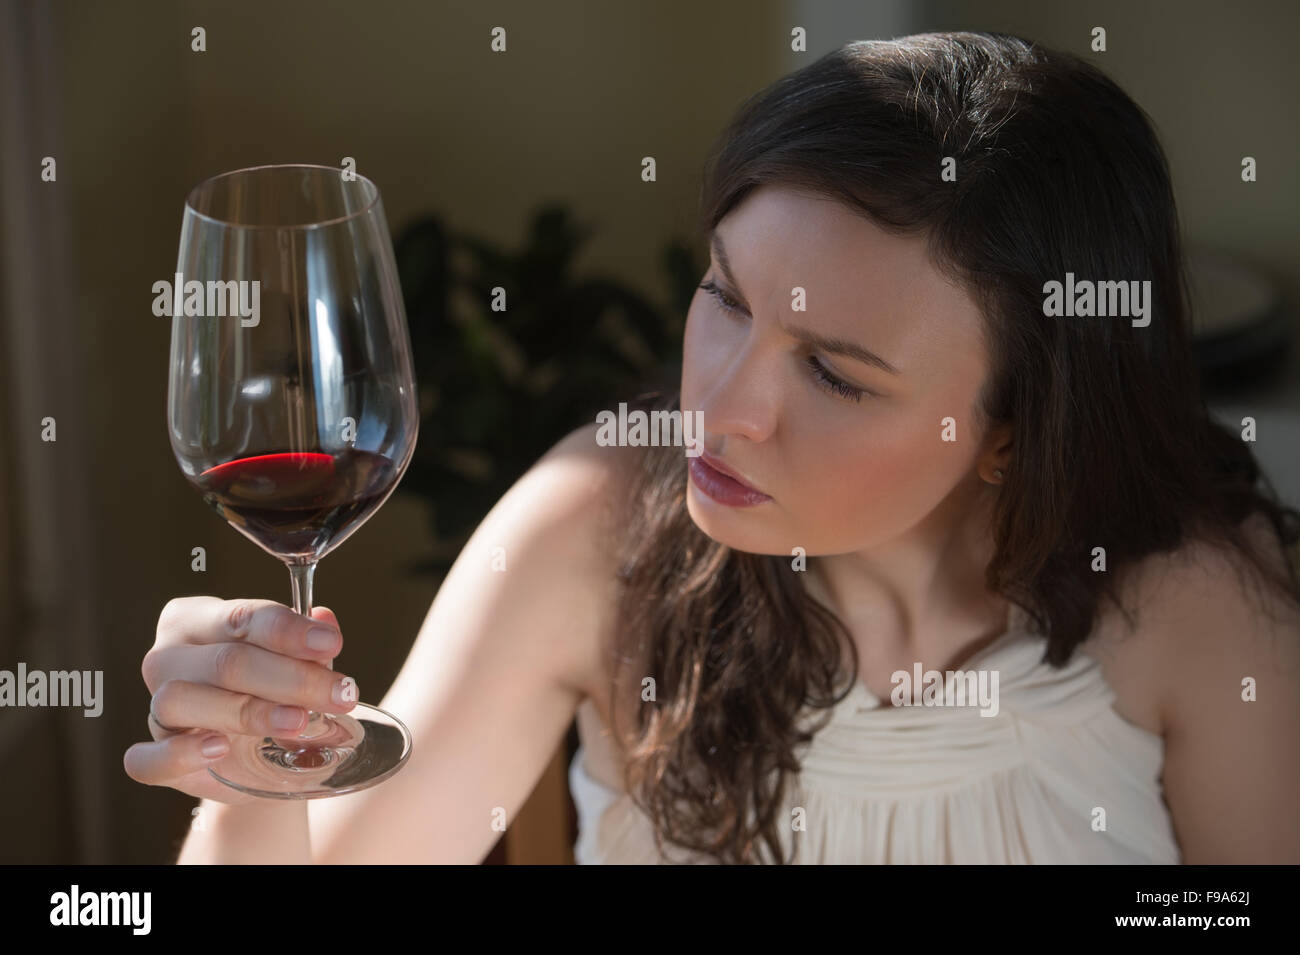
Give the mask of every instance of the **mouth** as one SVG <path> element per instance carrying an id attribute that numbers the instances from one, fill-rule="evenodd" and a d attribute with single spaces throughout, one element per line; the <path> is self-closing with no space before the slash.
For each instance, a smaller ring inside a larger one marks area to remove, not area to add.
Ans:
<path id="1" fill-rule="evenodd" d="M 771 500 L 770 496 L 752 487 L 725 465 L 705 454 L 690 458 L 689 469 L 692 480 L 703 493 L 715 501 L 730 506 L 752 506 Z"/>

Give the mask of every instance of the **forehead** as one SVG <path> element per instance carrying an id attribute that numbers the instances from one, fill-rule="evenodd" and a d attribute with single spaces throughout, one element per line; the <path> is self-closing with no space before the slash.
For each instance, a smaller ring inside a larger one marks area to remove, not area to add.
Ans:
<path id="1" fill-rule="evenodd" d="M 879 353 L 909 378 L 933 372 L 947 374 L 966 364 L 978 374 L 984 364 L 980 311 L 966 290 L 939 271 L 928 258 L 925 236 L 894 236 L 837 201 L 787 187 L 763 184 L 744 199 L 717 225 L 741 291 L 752 310 L 770 309 L 773 316 L 789 315 L 793 287 L 805 288 L 807 312 L 798 319 L 820 333 L 854 340 Z"/>

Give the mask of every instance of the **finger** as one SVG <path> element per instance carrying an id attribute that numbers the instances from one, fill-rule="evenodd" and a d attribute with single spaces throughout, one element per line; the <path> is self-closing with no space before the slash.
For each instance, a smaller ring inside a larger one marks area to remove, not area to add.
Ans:
<path id="1" fill-rule="evenodd" d="M 201 727 L 203 732 L 218 732 L 229 735 L 264 736 L 295 736 L 307 726 L 307 708 L 300 706 L 282 704 L 244 693 L 236 693 L 213 685 L 168 679 L 154 696 L 155 718 L 173 727 Z M 156 728 L 152 719 L 149 726 L 156 740 L 170 738 L 174 736 Z"/>
<path id="2" fill-rule="evenodd" d="M 335 614 L 330 608 L 323 606 L 318 606 L 313 608 L 312 613 L 313 618 L 321 621 L 329 626 L 341 631 L 341 627 Z"/>
<path id="3" fill-rule="evenodd" d="M 163 722 L 174 727 L 205 725 L 192 721 L 184 707 L 189 694 L 187 686 L 167 688 L 168 683 L 206 684 L 238 694 L 244 694 L 279 703 L 338 713 L 346 712 L 355 706 L 358 696 L 355 681 L 320 664 L 292 658 L 248 644 L 235 642 L 196 647 L 184 646 L 151 651 L 158 671 L 167 675 L 166 680 L 154 689 L 155 716 Z M 173 694 L 180 694 L 179 705 L 172 701 L 166 714 L 162 708 Z"/>
<path id="4" fill-rule="evenodd" d="M 194 733 L 178 735 L 150 743 L 136 743 L 127 749 L 123 758 L 124 770 L 130 778 L 148 785 L 168 785 L 173 781 L 208 767 L 228 752 L 229 742 L 222 734 Z M 222 741 L 226 748 L 212 756 L 203 754 L 202 748 L 214 739 Z"/>
<path id="5" fill-rule="evenodd" d="M 169 729 L 159 724 L 157 717 L 152 712 L 147 715 L 146 724 L 149 731 L 155 741 L 165 739 L 183 733 L 188 732 L 190 728 L 183 728 Z"/>
<path id="6" fill-rule="evenodd" d="M 251 598 L 224 599 L 202 595 L 172 599 L 165 605 L 158 621 L 155 649 L 185 645 L 204 645 L 234 641 L 240 641 L 278 653 L 303 659 L 321 661 L 332 659 L 342 649 L 342 637 L 332 613 L 325 608 L 328 618 L 303 616 L 275 601 Z"/>

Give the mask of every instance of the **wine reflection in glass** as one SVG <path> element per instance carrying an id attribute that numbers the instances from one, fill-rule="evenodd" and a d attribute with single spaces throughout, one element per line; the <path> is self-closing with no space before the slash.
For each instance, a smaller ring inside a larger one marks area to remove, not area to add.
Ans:
<path id="1" fill-rule="evenodd" d="M 185 202 L 173 299 L 168 406 L 169 439 L 184 476 L 232 526 L 290 568 L 294 611 L 310 616 L 315 565 L 361 526 L 394 491 L 414 452 L 419 420 L 409 334 L 390 239 L 378 188 L 365 177 L 327 166 L 269 165 L 221 174 L 194 187 Z M 233 736 L 229 754 L 209 769 L 213 776 L 235 789 L 263 797 L 290 799 L 340 795 L 376 784 L 399 770 L 411 752 L 411 734 L 398 718 L 376 707 L 359 703 L 344 716 L 310 711 L 305 729 L 291 737 Z"/>

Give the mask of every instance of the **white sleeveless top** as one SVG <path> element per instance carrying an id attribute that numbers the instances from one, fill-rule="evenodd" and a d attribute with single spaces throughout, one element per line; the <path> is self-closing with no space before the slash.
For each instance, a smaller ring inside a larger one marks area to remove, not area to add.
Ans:
<path id="1" fill-rule="evenodd" d="M 1041 662 L 1045 640 L 1025 628 L 1026 614 L 1012 604 L 1009 630 L 966 661 L 959 669 L 998 671 L 998 712 L 984 717 L 977 706 L 896 706 L 873 695 L 859 680 L 802 752 L 801 771 L 793 781 L 777 826 L 787 857 L 793 841 L 796 863 L 1050 864 L 1095 863 L 1176 864 L 1181 858 L 1160 784 L 1164 740 L 1118 715 L 1098 661 L 1077 650 L 1062 670 Z M 588 774 L 581 745 L 569 768 L 569 784 L 579 817 L 579 834 L 574 850 L 576 863 L 645 864 L 707 863 L 716 861 L 666 842 L 666 857 L 656 853 L 650 820 L 625 793 L 608 787 Z"/>

